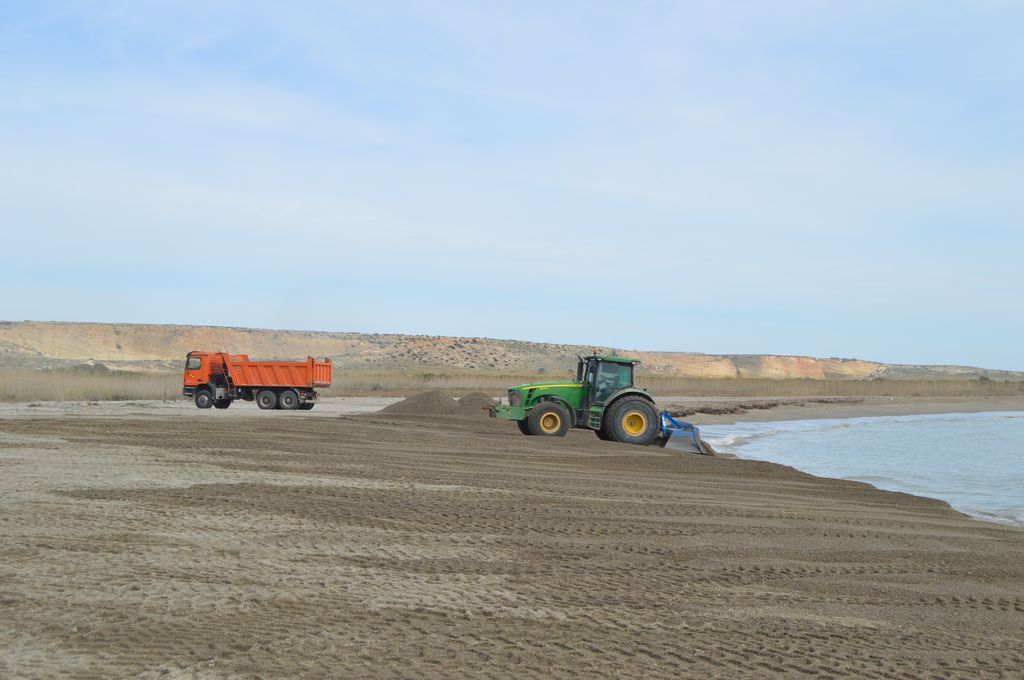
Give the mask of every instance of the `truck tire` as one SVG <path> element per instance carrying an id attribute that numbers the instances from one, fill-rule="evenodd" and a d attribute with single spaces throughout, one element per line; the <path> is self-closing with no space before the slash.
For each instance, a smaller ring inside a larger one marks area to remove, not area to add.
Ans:
<path id="1" fill-rule="evenodd" d="M 564 437 L 568 432 L 570 425 L 569 414 L 562 406 L 553 402 L 547 402 L 534 407 L 526 420 L 531 434 L 537 436 L 553 436 Z"/>
<path id="2" fill-rule="evenodd" d="M 302 403 L 298 406 L 299 410 L 312 410 L 315 405 L 315 402 L 306 402 Z"/>
<path id="3" fill-rule="evenodd" d="M 261 389 L 256 394 L 255 400 L 259 408 L 265 410 L 271 410 L 276 408 L 278 403 L 277 396 L 275 392 L 269 389 Z"/>
<path id="4" fill-rule="evenodd" d="M 618 442 L 640 445 L 650 444 L 658 435 L 660 427 L 658 416 L 654 406 L 648 400 L 638 397 L 625 397 L 613 403 L 610 409 L 606 411 L 604 424 L 602 428 L 605 434 L 610 435 Z"/>
<path id="5" fill-rule="evenodd" d="M 231 404 L 231 400 L 226 399 L 224 400 L 218 400 L 213 403 L 214 408 L 221 409 L 225 409 L 229 408 Z"/>
<path id="6" fill-rule="evenodd" d="M 214 403 L 212 392 L 208 389 L 200 389 L 195 391 L 194 400 L 196 406 L 201 409 L 207 409 L 212 407 Z"/>
<path id="7" fill-rule="evenodd" d="M 286 389 L 278 394 L 278 407 L 283 410 L 293 410 L 297 409 L 300 403 L 298 394 L 294 389 Z"/>
<path id="8" fill-rule="evenodd" d="M 528 422 L 525 418 L 524 420 L 515 421 L 518 428 L 522 434 L 527 435 L 533 434 L 530 431 Z"/>

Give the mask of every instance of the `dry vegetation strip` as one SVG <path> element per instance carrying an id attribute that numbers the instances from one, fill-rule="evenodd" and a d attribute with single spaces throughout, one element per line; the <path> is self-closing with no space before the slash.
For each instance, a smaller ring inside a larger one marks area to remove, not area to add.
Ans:
<path id="1" fill-rule="evenodd" d="M 659 396 L 786 397 L 815 397 L 878 396 L 911 397 L 919 396 L 950 397 L 1002 396 L 1024 395 L 1024 381 L 1010 381 L 954 379 L 944 380 L 869 380 L 761 379 L 706 379 L 638 374 L 638 384 Z M 334 386 L 323 391 L 326 396 L 405 395 L 418 390 L 440 390 L 458 394 L 479 390 L 494 395 L 502 395 L 509 386 L 531 382 L 572 379 L 574 373 L 559 374 L 549 373 L 524 374 L 471 371 L 418 372 L 396 369 L 373 371 L 342 371 L 336 366 Z"/>
<path id="2" fill-rule="evenodd" d="M 786 397 L 856 397 L 861 396 L 930 397 L 1024 396 L 1024 382 L 981 380 L 888 380 L 738 379 L 698 379 L 667 376 L 640 375 L 637 382 L 659 396 Z M 109 370 L 99 365 L 55 370 L 0 369 L 0 402 L 165 399 L 181 398 L 181 375 L 177 372 L 144 372 Z M 475 390 L 499 396 L 511 385 L 547 380 L 563 380 L 568 376 L 551 374 L 517 374 L 471 371 L 419 372 L 395 369 L 373 371 L 344 369 L 336 365 L 333 386 L 320 391 L 323 396 L 403 396 L 420 391 L 442 390 L 458 396 Z"/>
<path id="3" fill-rule="evenodd" d="M 1024 381 L 999 381 L 987 379 L 911 380 L 892 380 L 888 379 L 862 380 L 768 379 L 697 379 L 662 376 L 641 376 L 637 381 L 656 395 L 670 396 L 775 397 L 852 397 L 865 396 L 922 397 L 967 397 L 1024 395 Z"/>
<path id="4" fill-rule="evenodd" d="M 0 401 L 10 402 L 53 401 L 73 401 L 159 399 L 164 400 L 178 398 L 181 394 L 181 374 L 167 372 L 151 373 L 109 370 L 95 367 L 46 370 L 26 369 L 0 369 Z"/>

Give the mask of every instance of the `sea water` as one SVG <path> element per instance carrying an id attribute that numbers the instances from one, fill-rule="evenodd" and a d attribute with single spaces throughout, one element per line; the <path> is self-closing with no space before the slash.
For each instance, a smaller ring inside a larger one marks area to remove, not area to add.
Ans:
<path id="1" fill-rule="evenodd" d="M 785 464 L 818 476 L 837 477 L 870 483 L 879 488 L 946 500 L 957 510 L 985 520 L 1024 526 L 1024 412 L 992 412 L 964 414 L 941 414 L 765 422 L 701 426 L 701 436 L 717 450 L 742 457 Z"/>

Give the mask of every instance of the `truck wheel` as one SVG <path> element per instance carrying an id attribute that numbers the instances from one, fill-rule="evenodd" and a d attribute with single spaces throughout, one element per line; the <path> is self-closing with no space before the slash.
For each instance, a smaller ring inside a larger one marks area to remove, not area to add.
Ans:
<path id="1" fill-rule="evenodd" d="M 649 444 L 656 438 L 659 431 L 659 422 L 655 408 L 650 402 L 645 399 L 637 397 L 626 397 L 614 403 L 609 411 L 605 415 L 604 432 L 611 435 L 615 440 L 624 443 L 643 445 Z"/>
<path id="2" fill-rule="evenodd" d="M 271 410 L 276 408 L 278 402 L 276 394 L 272 390 L 264 389 L 257 392 L 255 400 L 259 408 L 265 410 Z"/>
<path id="3" fill-rule="evenodd" d="M 299 410 L 311 410 L 315 406 L 315 402 L 305 402 L 298 405 Z"/>
<path id="4" fill-rule="evenodd" d="M 213 406 L 218 409 L 225 409 L 229 408 L 231 404 L 231 400 L 221 400 L 217 401 L 214 401 Z"/>
<path id="5" fill-rule="evenodd" d="M 278 394 L 278 407 L 284 410 L 294 410 L 298 408 L 299 404 L 299 397 L 296 391 L 291 389 L 287 389 Z"/>
<path id="6" fill-rule="evenodd" d="M 518 428 L 522 434 L 526 435 L 530 435 L 532 434 L 529 428 L 528 420 L 524 419 L 524 420 L 515 421 Z"/>
<path id="7" fill-rule="evenodd" d="M 201 409 L 207 409 L 213 406 L 214 400 L 211 391 L 207 389 L 200 389 L 195 392 L 194 399 L 196 406 Z"/>
<path id="8" fill-rule="evenodd" d="M 530 434 L 540 436 L 554 436 L 563 437 L 567 434 L 570 424 L 569 415 L 564 408 L 553 402 L 547 402 L 532 409 L 527 419 Z"/>

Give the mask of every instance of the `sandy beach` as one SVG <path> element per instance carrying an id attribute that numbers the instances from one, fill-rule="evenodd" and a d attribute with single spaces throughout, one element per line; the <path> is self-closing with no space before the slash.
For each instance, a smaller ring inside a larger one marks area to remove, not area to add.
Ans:
<path id="1" fill-rule="evenodd" d="M 522 437 L 513 424 L 481 418 L 395 416 L 370 413 L 385 402 L 332 401 L 311 412 L 261 412 L 249 403 L 223 412 L 203 412 L 179 403 L 8 405 L 0 411 L 0 676 L 5 677 L 547 677 L 1018 677 L 1024 665 L 1024 531 L 970 519 L 938 501 L 880 491 L 861 483 L 822 479 L 769 463 L 697 456 L 609 443 L 578 430 L 561 440 Z M 957 402 L 934 400 L 793 405 L 735 415 L 695 416 L 695 422 L 1024 409 L 1024 399 Z"/>

